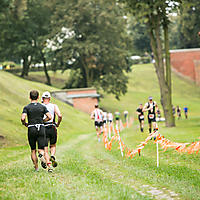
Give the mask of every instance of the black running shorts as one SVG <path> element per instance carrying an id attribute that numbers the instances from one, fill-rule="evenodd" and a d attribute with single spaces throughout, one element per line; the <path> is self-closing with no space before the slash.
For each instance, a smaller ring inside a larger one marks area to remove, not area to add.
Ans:
<path id="1" fill-rule="evenodd" d="M 153 122 L 156 122 L 156 117 L 155 117 L 151 119 L 148 117 L 148 122 L 149 124 Z"/>
<path id="2" fill-rule="evenodd" d="M 38 145 L 38 149 L 44 149 L 45 143 L 46 141 L 45 128 L 44 126 L 40 126 L 39 132 L 37 128 L 33 126 L 34 127 L 29 127 L 28 130 L 28 138 L 29 144 L 31 148 L 31 150 L 35 150 L 36 148 L 36 142 Z"/>
<path id="3" fill-rule="evenodd" d="M 101 121 L 102 122 L 95 121 L 95 127 L 99 127 L 103 126 L 103 122 Z"/>
<path id="4" fill-rule="evenodd" d="M 50 145 L 56 144 L 57 140 L 57 130 L 55 126 L 53 125 L 47 125 L 49 126 L 45 126 L 46 139 L 46 143 L 45 146 L 48 146 L 49 141 L 50 143 Z"/>

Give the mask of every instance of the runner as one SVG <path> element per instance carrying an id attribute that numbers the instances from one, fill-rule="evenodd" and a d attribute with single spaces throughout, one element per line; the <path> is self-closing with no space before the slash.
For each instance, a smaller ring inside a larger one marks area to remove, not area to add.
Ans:
<path id="1" fill-rule="evenodd" d="M 47 91 L 42 94 L 42 100 L 43 104 L 47 109 L 50 113 L 52 118 L 51 120 L 45 122 L 45 126 L 46 138 L 47 139 L 45 147 L 45 153 L 47 157 L 49 157 L 48 150 L 48 143 L 50 143 L 50 155 L 51 153 L 50 161 L 52 162 L 52 166 L 55 167 L 57 166 L 57 163 L 55 157 L 56 150 L 57 134 L 57 128 L 55 127 L 59 127 L 60 124 L 62 120 L 62 115 L 57 105 L 55 104 L 50 103 L 51 97 L 50 93 Z M 56 124 L 55 119 L 56 115 L 58 117 L 58 121 Z"/>
<path id="2" fill-rule="evenodd" d="M 120 125 L 119 124 L 120 116 L 120 112 L 118 110 L 115 112 L 115 116 L 116 126 Z"/>
<path id="3" fill-rule="evenodd" d="M 140 124 L 140 129 L 142 133 L 144 130 L 144 120 L 143 105 L 141 104 L 139 104 L 139 106 L 136 111 L 137 115 L 138 115 L 138 119 Z"/>
<path id="4" fill-rule="evenodd" d="M 184 110 L 185 118 L 188 119 L 188 107 L 186 106 L 182 109 Z"/>
<path id="5" fill-rule="evenodd" d="M 111 112 L 109 112 L 108 115 L 108 120 L 111 125 L 113 121 L 113 116 Z"/>
<path id="6" fill-rule="evenodd" d="M 96 103 L 94 111 L 91 113 L 91 119 L 94 119 L 95 123 L 96 132 L 99 143 L 100 141 L 100 135 L 103 131 L 103 126 L 102 128 L 103 124 L 103 112 L 100 108 L 99 110 L 99 107 Z"/>
<path id="7" fill-rule="evenodd" d="M 33 162 L 35 170 L 38 171 L 38 159 L 36 153 L 36 142 L 38 145 L 38 153 L 39 153 L 38 157 L 40 158 L 42 167 L 46 169 L 48 166 L 48 171 L 52 173 L 51 164 L 48 157 L 44 154 L 44 148 L 46 140 L 45 130 L 44 123 L 46 121 L 51 120 L 51 115 L 48 111 L 46 107 L 39 103 L 38 104 L 39 92 L 35 90 L 31 90 L 33 91 L 30 91 L 30 99 L 31 103 L 24 107 L 23 110 L 21 117 L 21 121 L 24 126 L 28 127 L 28 138 L 29 144 L 31 148 L 31 158 Z M 44 115 L 46 115 L 46 119 L 44 121 L 43 118 Z M 28 118 L 28 123 L 26 122 L 26 118 Z"/>
<path id="8" fill-rule="evenodd" d="M 157 121 L 160 121 L 161 119 L 161 112 L 159 108 L 157 108 Z"/>
<path id="9" fill-rule="evenodd" d="M 181 117 L 181 109 L 178 105 L 177 107 L 177 111 L 176 109 L 177 113 L 177 116 L 179 120 Z"/>
<path id="10" fill-rule="evenodd" d="M 107 112 L 103 112 L 103 121 L 104 129 L 106 127 L 107 121 Z"/>
<path id="11" fill-rule="evenodd" d="M 129 111 L 124 111 L 124 114 L 125 122 L 127 122 L 128 112 Z"/>
<path id="12" fill-rule="evenodd" d="M 145 105 L 143 109 L 143 112 L 148 111 L 148 116 L 149 130 L 149 134 L 151 134 L 152 130 L 152 124 L 153 126 L 153 130 L 155 131 L 157 128 L 156 119 L 156 115 L 157 109 L 158 107 L 156 102 L 154 101 L 153 100 L 153 99 L 150 95 L 149 100 Z"/>

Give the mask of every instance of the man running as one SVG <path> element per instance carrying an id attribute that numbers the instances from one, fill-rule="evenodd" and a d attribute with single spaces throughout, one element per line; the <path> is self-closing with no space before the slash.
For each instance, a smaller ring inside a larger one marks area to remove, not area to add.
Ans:
<path id="1" fill-rule="evenodd" d="M 184 110 L 185 118 L 188 119 L 188 107 L 186 106 L 182 109 Z"/>
<path id="2" fill-rule="evenodd" d="M 50 113 L 52 118 L 44 123 L 45 125 L 46 139 L 47 139 L 45 147 L 45 153 L 47 157 L 49 157 L 48 150 L 48 143 L 50 143 L 50 155 L 51 153 L 50 161 L 52 162 L 52 166 L 55 167 L 57 166 L 57 163 L 55 159 L 56 148 L 57 136 L 57 131 L 56 127 L 60 127 L 59 126 L 62 120 L 62 115 L 57 105 L 55 104 L 50 103 L 51 97 L 50 93 L 47 91 L 42 94 L 42 100 L 43 104 L 47 109 Z M 55 118 L 57 115 L 58 119 L 57 123 L 55 122 Z"/>
<path id="3" fill-rule="evenodd" d="M 153 126 L 153 130 L 155 131 L 157 128 L 156 119 L 156 115 L 157 109 L 158 107 L 156 102 L 154 101 L 153 100 L 153 99 L 150 95 L 149 100 L 145 105 L 143 109 L 143 113 L 144 112 L 148 111 L 148 118 L 149 130 L 149 134 L 151 134 L 152 130 L 152 124 Z"/>
<path id="4" fill-rule="evenodd" d="M 140 104 L 136 111 L 137 115 L 138 115 L 138 119 L 140 124 L 140 129 L 142 133 L 144 130 L 144 119 L 143 106 L 144 105 Z"/>
<path id="5" fill-rule="evenodd" d="M 28 127 L 28 138 L 29 144 L 31 148 L 31 158 L 33 162 L 35 170 L 38 171 L 38 160 L 36 153 L 36 142 L 38 145 L 38 151 L 39 155 L 38 156 L 40 158 L 42 167 L 46 169 L 48 166 L 48 171 L 50 172 L 52 171 L 51 166 L 51 162 L 50 164 L 49 158 L 44 155 L 44 148 L 46 140 L 45 130 L 44 123 L 46 121 L 51 120 L 51 115 L 45 106 L 41 105 L 43 104 L 38 103 L 39 93 L 37 90 L 33 90 L 31 91 L 30 92 L 30 99 L 31 103 L 24 107 L 23 110 L 21 117 L 21 121 L 24 126 Z M 46 116 L 45 120 L 43 120 L 44 115 Z M 28 123 L 26 122 L 26 118 L 28 118 Z"/>
<path id="6" fill-rule="evenodd" d="M 107 112 L 103 112 L 103 121 L 104 129 L 106 127 L 107 121 Z"/>
<path id="7" fill-rule="evenodd" d="M 128 119 L 128 117 L 127 119 L 128 115 L 128 111 L 124 111 L 124 118 L 126 123 Z"/>
<path id="8" fill-rule="evenodd" d="M 177 107 L 177 111 L 176 109 L 178 119 L 182 118 L 181 117 L 181 109 L 178 105 Z"/>
<path id="9" fill-rule="evenodd" d="M 118 110 L 114 113 L 115 115 L 115 119 L 117 127 L 118 126 L 120 118 L 120 112 Z"/>
<path id="10" fill-rule="evenodd" d="M 99 143 L 100 141 L 100 135 L 103 131 L 103 126 L 102 128 L 103 124 L 103 112 L 100 108 L 99 110 L 99 107 L 96 103 L 94 111 L 91 113 L 91 119 L 94 119 L 95 123 L 96 132 Z"/>

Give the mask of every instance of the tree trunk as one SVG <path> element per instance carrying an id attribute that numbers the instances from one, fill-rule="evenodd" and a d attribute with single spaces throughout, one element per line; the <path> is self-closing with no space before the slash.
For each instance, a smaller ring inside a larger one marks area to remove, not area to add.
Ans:
<path id="1" fill-rule="evenodd" d="M 45 57 L 41 51 L 41 54 L 44 67 L 44 72 L 46 77 L 47 83 L 46 81 L 47 85 L 51 85 L 51 80 L 49 75 L 48 74 L 47 66 L 46 65 L 46 61 Z"/>
<path id="2" fill-rule="evenodd" d="M 30 63 L 28 60 L 28 57 L 23 57 L 23 66 L 21 76 L 20 74 L 21 77 L 28 76 L 29 69 Z"/>
<path id="3" fill-rule="evenodd" d="M 161 103 L 164 111 L 165 121 L 166 126 L 169 127 L 175 126 L 174 120 L 171 120 L 174 118 L 171 118 L 172 111 L 171 96 L 171 91 L 168 86 L 167 82 L 165 78 L 164 61 L 163 63 L 162 48 L 161 38 L 160 29 L 160 20 L 159 16 L 155 16 L 157 17 L 152 20 L 151 18 L 149 21 L 153 21 L 154 24 L 149 23 L 150 37 L 151 43 L 151 47 L 154 54 L 155 60 L 155 64 L 154 64 L 159 83 L 160 89 L 161 99 Z"/>
<path id="4" fill-rule="evenodd" d="M 171 69 L 170 60 L 169 43 L 169 39 L 168 28 L 168 24 L 166 21 L 163 26 L 164 33 L 164 37 L 165 53 L 165 62 L 166 78 L 166 83 L 168 88 L 169 94 L 168 96 L 167 94 L 167 103 L 168 113 L 165 114 L 168 115 L 169 115 L 166 122 L 168 125 L 169 126 L 175 126 L 175 119 L 173 115 L 172 108 L 172 100 L 171 93 L 172 95 L 171 78 Z"/>

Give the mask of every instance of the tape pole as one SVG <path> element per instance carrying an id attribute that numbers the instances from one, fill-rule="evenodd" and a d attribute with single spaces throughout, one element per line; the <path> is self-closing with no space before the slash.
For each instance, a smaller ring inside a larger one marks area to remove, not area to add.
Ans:
<path id="1" fill-rule="evenodd" d="M 122 157 L 123 157 L 123 153 L 121 144 L 120 139 L 119 131 L 118 124 L 116 124 L 116 128 L 118 135 L 118 139 L 120 147 Z"/>
<path id="2" fill-rule="evenodd" d="M 111 139 L 111 123 L 109 121 L 109 139 Z"/>
<path id="3" fill-rule="evenodd" d="M 159 155 L 158 142 L 156 142 L 157 152 L 157 167 L 159 167 Z"/>

